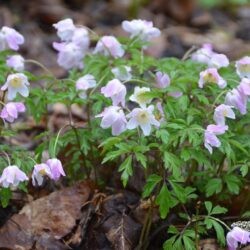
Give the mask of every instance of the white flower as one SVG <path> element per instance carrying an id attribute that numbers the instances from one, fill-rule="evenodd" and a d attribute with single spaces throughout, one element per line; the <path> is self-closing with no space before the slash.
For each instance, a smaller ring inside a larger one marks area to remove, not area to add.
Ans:
<path id="1" fill-rule="evenodd" d="M 85 99 L 87 97 L 86 92 L 88 89 L 93 88 L 96 86 L 96 81 L 93 75 L 89 74 L 86 75 L 80 78 L 76 81 L 76 89 L 82 92 L 79 93 L 80 98 Z"/>
<path id="2" fill-rule="evenodd" d="M 22 182 L 28 180 L 28 178 L 26 174 L 17 167 L 18 166 L 12 165 L 14 166 L 9 166 L 4 169 L 2 175 L 0 179 L 0 183 L 3 187 L 7 188 L 10 186 L 12 186 L 17 187 L 21 181 Z"/>
<path id="3" fill-rule="evenodd" d="M 36 164 L 34 167 L 32 175 L 32 183 L 35 187 L 37 183 L 38 186 L 41 186 L 43 182 L 44 177 L 47 176 L 51 178 L 51 171 L 48 165 L 43 163 L 39 164 Z"/>
<path id="4" fill-rule="evenodd" d="M 156 37 L 160 36 L 161 33 L 159 29 L 154 27 L 153 28 L 153 23 L 150 21 L 148 21 L 139 19 L 137 20 L 127 21 L 123 21 L 122 24 L 122 28 L 126 31 L 131 34 L 131 38 L 138 36 L 141 40 L 145 41 L 149 41 L 150 40 L 154 37 Z"/>
<path id="5" fill-rule="evenodd" d="M 15 55 L 8 57 L 8 59 L 6 61 L 7 67 L 8 65 L 11 69 L 12 68 L 17 71 L 23 71 L 24 69 L 24 61 L 25 61 L 23 57 L 20 55 Z"/>
<path id="6" fill-rule="evenodd" d="M 127 66 L 124 66 L 120 67 L 116 67 L 111 70 L 115 77 L 116 78 L 120 80 L 121 81 L 129 81 L 132 77 L 132 76 L 130 72 L 131 72 L 131 67 Z"/>
<path id="7" fill-rule="evenodd" d="M 248 56 L 246 56 L 240 59 L 241 60 L 236 61 L 236 64 L 235 65 L 237 74 L 242 78 L 247 77 L 245 78 L 250 78 L 250 57 Z"/>
<path id="8" fill-rule="evenodd" d="M 150 92 L 150 88 L 145 87 L 139 88 L 141 87 L 135 87 L 134 92 L 134 94 L 130 96 L 130 100 L 137 103 L 142 107 L 146 107 L 146 104 L 149 104 L 151 102 L 152 98 L 146 97 L 145 94 L 146 93 Z"/>
<path id="9" fill-rule="evenodd" d="M 57 34 L 63 42 L 64 41 L 70 41 L 72 39 L 74 32 L 76 28 L 74 24 L 73 23 L 72 19 L 68 19 L 70 18 L 59 21 L 55 24 L 53 24 L 53 28 L 54 26 L 57 30 Z"/>
<path id="10" fill-rule="evenodd" d="M 131 111 L 132 112 L 127 115 L 127 118 L 131 118 L 130 119 L 127 124 L 127 128 L 129 129 L 133 129 L 139 126 L 140 126 L 142 130 L 144 135 L 147 136 L 150 134 L 151 130 L 151 125 L 158 127 L 160 126 L 160 122 L 155 119 L 155 117 L 152 112 L 153 112 L 154 108 L 153 105 L 148 106 L 150 107 L 144 108 L 136 108 Z"/>
<path id="11" fill-rule="evenodd" d="M 7 96 L 8 100 L 13 100 L 16 96 L 17 92 L 18 93 L 24 97 L 27 97 L 29 94 L 29 90 L 27 86 L 29 85 L 29 83 L 27 77 L 22 73 L 15 73 L 17 74 L 12 74 L 7 77 L 7 81 L 6 82 L 1 88 L 2 91 L 4 91 L 8 89 L 8 94 Z"/>
<path id="12" fill-rule="evenodd" d="M 225 125 L 225 117 L 233 119 L 235 119 L 235 115 L 234 111 L 233 111 L 231 106 L 223 104 L 219 105 L 219 106 L 215 108 L 214 117 L 213 117 L 215 122 L 216 122 L 217 125 Z"/>

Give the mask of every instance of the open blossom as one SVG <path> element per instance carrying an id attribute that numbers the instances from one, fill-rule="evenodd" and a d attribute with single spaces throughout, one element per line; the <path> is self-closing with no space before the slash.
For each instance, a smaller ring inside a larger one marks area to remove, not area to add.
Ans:
<path id="1" fill-rule="evenodd" d="M 18 186 L 20 182 L 27 181 L 28 179 L 27 175 L 16 166 L 14 164 L 13 166 L 9 166 L 4 169 L 1 177 L 0 178 L 0 183 L 3 187 L 7 188 L 10 186 L 18 187 L 16 186 Z"/>
<path id="2" fill-rule="evenodd" d="M 208 65 L 211 67 L 217 68 L 218 69 L 222 67 L 227 67 L 229 64 L 229 60 L 226 55 L 223 54 L 213 53 L 210 60 L 209 59 Z"/>
<path id="3" fill-rule="evenodd" d="M 160 35 L 161 33 L 159 29 L 154 27 L 153 28 L 153 23 L 150 21 L 143 20 L 139 19 L 135 20 L 129 21 L 123 21 L 122 23 L 122 27 L 126 32 L 130 33 L 130 37 L 133 38 L 137 36 L 142 40 L 144 41 L 148 41 L 155 37 L 161 36 Z"/>
<path id="4" fill-rule="evenodd" d="M 8 59 L 6 61 L 7 66 L 14 69 L 14 70 L 19 71 L 23 71 L 24 69 L 24 61 L 25 61 L 23 57 L 20 55 L 15 55 L 8 57 Z"/>
<path id="5" fill-rule="evenodd" d="M 129 81 L 132 77 L 132 76 L 130 72 L 131 72 L 131 67 L 127 66 L 124 66 L 120 67 L 116 67 L 111 70 L 115 77 L 116 78 L 120 80 L 121 81 Z"/>
<path id="6" fill-rule="evenodd" d="M 88 30 L 82 27 L 78 28 L 75 28 L 74 33 L 72 37 L 72 42 L 76 45 L 80 47 L 83 51 L 85 51 L 89 48 L 90 42 L 89 33 L 88 35 Z"/>
<path id="7" fill-rule="evenodd" d="M 29 83 L 27 77 L 22 73 L 14 73 L 16 74 L 11 74 L 7 77 L 7 81 L 5 83 L 1 88 L 2 91 L 4 91 L 8 89 L 8 94 L 7 96 L 8 100 L 13 100 L 16 96 L 17 92 L 18 93 L 24 97 L 27 97 L 29 94 L 29 90 L 27 86 L 29 85 Z"/>
<path id="8" fill-rule="evenodd" d="M 122 133 L 122 132 L 126 130 L 126 125 L 127 123 L 124 112 L 123 111 L 120 107 L 116 106 L 112 106 L 105 108 L 103 112 L 95 117 L 102 117 L 101 125 L 100 126 L 105 129 L 111 127 L 112 129 L 112 135 L 118 135 Z"/>
<path id="9" fill-rule="evenodd" d="M 18 32 L 15 29 L 4 26 L 1 30 L 0 33 L 0 51 L 8 49 L 11 49 L 16 51 L 20 48 L 18 47 L 24 43 L 24 41 L 25 41 L 23 36 Z"/>
<path id="10" fill-rule="evenodd" d="M 247 99 L 248 99 L 246 95 L 244 95 L 244 93 L 237 88 L 236 90 L 236 88 L 228 92 L 225 98 L 225 104 L 233 107 L 239 110 L 242 115 L 246 114 L 247 110 Z"/>
<path id="11" fill-rule="evenodd" d="M 216 122 L 217 125 L 225 125 L 225 117 L 233 119 L 235 119 L 235 114 L 233 110 L 232 111 L 232 107 L 224 104 L 223 104 L 219 105 L 219 106 L 215 108 L 214 117 L 213 117 L 215 122 Z"/>
<path id="12" fill-rule="evenodd" d="M 107 56 L 110 55 L 115 58 L 118 58 L 123 56 L 125 52 L 118 40 L 113 36 L 103 36 L 98 42 L 94 51 L 94 53 L 101 53 Z"/>
<path id="13" fill-rule="evenodd" d="M 236 65 L 236 71 L 238 75 L 242 78 L 244 77 L 249 78 L 250 78 L 250 56 L 246 56 L 237 61 L 236 62 L 235 67 Z"/>
<path id="14" fill-rule="evenodd" d="M 54 49 L 55 49 L 59 52 L 57 61 L 60 66 L 67 70 L 74 68 L 77 68 L 82 69 L 83 67 L 83 61 L 84 53 L 82 49 L 74 43 L 70 42 L 71 43 L 58 43 L 54 42 L 53 45 Z"/>
<path id="15" fill-rule="evenodd" d="M 250 96 L 250 79 L 246 78 L 243 78 L 240 83 L 238 87 L 237 87 L 240 92 L 247 96 Z"/>
<path id="16" fill-rule="evenodd" d="M 56 182 L 60 177 L 61 176 L 66 176 L 66 175 L 63 169 L 61 161 L 55 158 L 47 160 L 46 164 L 48 165 L 51 173 L 51 179 L 54 179 Z"/>
<path id="17" fill-rule="evenodd" d="M 76 88 L 78 91 L 82 91 L 79 94 L 79 96 L 83 99 L 85 99 L 87 95 L 86 96 L 86 91 L 91 88 L 94 88 L 96 85 L 96 81 L 93 75 L 88 74 L 80 78 L 76 81 Z"/>
<path id="18" fill-rule="evenodd" d="M 200 88 L 203 88 L 206 83 L 213 83 L 217 84 L 220 88 L 225 88 L 227 84 L 227 83 L 219 74 L 216 68 L 210 68 L 204 71 L 200 72 L 200 78 L 198 84 Z"/>
<path id="19" fill-rule="evenodd" d="M 38 186 L 41 186 L 43 182 L 44 177 L 47 176 L 51 178 L 51 171 L 48 165 L 43 163 L 39 164 L 36 164 L 34 167 L 32 175 L 32 183 L 35 187 L 37 183 Z"/>
<path id="20" fill-rule="evenodd" d="M 250 243 L 250 232 L 246 231 L 247 230 L 242 229 L 239 227 L 234 227 L 231 231 L 227 233 L 226 240 L 227 240 L 228 250 L 237 250 L 240 243 L 244 245 L 248 243 Z"/>
<path id="21" fill-rule="evenodd" d="M 145 87 L 139 88 L 141 87 L 135 87 L 134 92 L 134 94 L 130 96 L 130 100 L 137 103 L 142 107 L 146 107 L 146 104 L 149 104 L 151 102 L 152 98 L 146 97 L 145 94 L 146 93 L 150 92 L 150 88 Z"/>
<path id="22" fill-rule="evenodd" d="M 136 108 L 131 111 L 127 116 L 130 120 L 128 121 L 127 128 L 129 129 L 133 129 L 139 126 L 140 126 L 142 130 L 144 135 L 147 136 L 150 134 L 151 130 L 151 125 L 158 127 L 160 126 L 160 122 L 156 120 L 154 115 L 153 113 L 154 107 L 155 106 L 151 105 L 148 107 L 140 108 Z"/>
<path id="23" fill-rule="evenodd" d="M 2 110 L 0 116 L 1 118 L 11 123 L 16 119 L 18 118 L 18 113 L 23 112 L 25 112 L 25 107 L 23 103 L 17 102 L 10 102 L 6 104 Z"/>
<path id="24" fill-rule="evenodd" d="M 168 75 L 168 74 L 163 73 L 159 71 L 156 74 L 156 87 L 161 88 L 165 88 L 169 86 L 170 84 L 170 79 Z"/>
<path id="25" fill-rule="evenodd" d="M 211 155 L 213 151 L 212 147 L 220 147 L 221 143 L 219 139 L 218 139 L 216 135 L 220 135 L 225 133 L 226 130 L 228 130 L 228 126 L 224 125 L 218 125 L 210 124 L 212 125 L 208 125 L 205 131 L 204 136 L 204 145 L 208 150 L 210 153 Z"/>
<path id="26" fill-rule="evenodd" d="M 211 44 L 205 43 L 207 44 L 203 44 L 202 48 L 198 49 L 197 51 L 192 54 L 191 59 L 194 61 L 207 64 L 209 63 L 210 59 L 211 58 L 213 53 L 212 46 Z"/>
<path id="27" fill-rule="evenodd" d="M 75 25 L 73 23 L 72 19 L 68 19 L 70 18 L 59 21 L 55 24 L 53 24 L 53 28 L 54 26 L 57 30 L 57 34 L 63 42 L 64 41 L 70 41 L 72 39 L 75 29 Z"/>
<path id="28" fill-rule="evenodd" d="M 125 106 L 125 98 L 127 91 L 126 92 L 126 88 L 118 79 L 114 79 L 110 81 L 109 81 L 107 85 L 106 86 L 101 88 L 101 92 L 104 96 L 112 99 L 113 105 L 113 106 L 117 106 L 120 102 L 123 107 Z"/>

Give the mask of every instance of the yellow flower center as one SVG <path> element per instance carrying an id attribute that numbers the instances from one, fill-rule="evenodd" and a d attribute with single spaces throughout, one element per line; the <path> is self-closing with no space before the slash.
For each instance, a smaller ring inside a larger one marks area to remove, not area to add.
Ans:
<path id="1" fill-rule="evenodd" d="M 14 88 L 18 88 L 22 86 L 22 79 L 17 77 L 15 77 L 10 81 L 10 85 Z"/>
<path id="2" fill-rule="evenodd" d="M 147 111 L 140 111 L 137 118 L 139 123 L 141 124 L 145 124 L 148 123 L 149 119 L 149 113 L 148 115 Z"/>
<path id="3" fill-rule="evenodd" d="M 241 64 L 240 67 L 239 66 L 241 72 L 244 73 L 249 73 L 250 71 L 250 64 Z"/>
<path id="4" fill-rule="evenodd" d="M 39 171 L 39 174 L 43 175 L 42 176 L 46 175 L 46 173 L 45 169 L 43 169 Z"/>
<path id="5" fill-rule="evenodd" d="M 216 83 L 217 82 L 216 78 L 212 75 L 214 74 L 208 73 L 204 76 L 204 80 L 205 82 Z"/>

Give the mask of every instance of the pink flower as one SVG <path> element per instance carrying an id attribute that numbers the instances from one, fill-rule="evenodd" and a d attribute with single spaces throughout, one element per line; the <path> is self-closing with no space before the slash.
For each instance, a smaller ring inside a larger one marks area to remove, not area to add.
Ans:
<path id="1" fill-rule="evenodd" d="M 126 117 L 131 119 L 128 121 L 127 128 L 131 130 L 131 129 L 135 129 L 136 127 L 140 126 L 142 130 L 144 135 L 147 136 L 150 134 L 151 130 L 151 125 L 158 127 L 160 126 L 160 122 L 156 120 L 154 115 L 153 114 L 154 106 L 152 105 L 148 106 L 150 107 L 140 108 L 136 108 L 131 111 Z"/>
<path id="2" fill-rule="evenodd" d="M 76 45 L 80 47 L 84 52 L 89 48 L 90 43 L 89 34 L 88 36 L 88 31 L 84 28 L 75 28 L 74 33 L 72 38 L 72 42 Z"/>
<path id="3" fill-rule="evenodd" d="M 105 108 L 103 112 L 95 117 L 102 117 L 101 125 L 100 126 L 105 129 L 111 127 L 112 129 L 112 135 L 116 136 L 117 135 L 121 134 L 122 132 L 126 130 L 126 125 L 127 123 L 124 112 L 123 111 L 120 107 L 116 106 L 112 106 Z"/>
<path id="4" fill-rule="evenodd" d="M 58 43 L 54 42 L 53 45 L 54 48 L 59 52 L 57 61 L 60 66 L 67 70 L 74 68 L 77 68 L 82 69 L 83 67 L 83 61 L 84 53 L 82 49 L 74 43 Z"/>
<path id="5" fill-rule="evenodd" d="M 63 169 L 61 161 L 58 159 L 55 158 L 47 160 L 46 164 L 47 164 L 50 169 L 51 175 L 51 179 L 54 179 L 56 181 L 60 178 L 61 174 L 62 176 L 66 176 L 66 175 Z"/>
<path id="6" fill-rule="evenodd" d="M 222 67 L 227 67 L 229 64 L 229 60 L 226 55 L 223 54 L 213 53 L 210 60 L 209 59 L 208 65 L 211 67 L 217 68 L 218 69 Z"/>
<path id="7" fill-rule="evenodd" d="M 150 88 L 145 87 L 139 88 L 141 87 L 135 87 L 133 95 L 130 96 L 130 100 L 139 104 L 141 107 L 145 108 L 147 103 L 148 105 L 151 102 L 152 98 L 150 98 L 144 95 L 149 92 L 150 92 Z"/>
<path id="8" fill-rule="evenodd" d="M 27 175 L 16 166 L 14 164 L 13 166 L 9 166 L 4 169 L 1 177 L 0 178 L 0 184 L 5 188 L 9 188 L 7 187 L 12 186 L 17 187 L 18 186 L 20 182 L 27 181 L 28 179 Z"/>
<path id="9" fill-rule="evenodd" d="M 14 29 L 5 26 L 1 28 L 0 35 L 0 51 L 8 49 L 8 48 L 16 51 L 18 50 L 20 45 L 24 43 L 24 37 L 18 32 Z"/>
<path id="10" fill-rule="evenodd" d="M 118 79 L 114 79 L 110 81 L 109 81 L 107 85 L 106 86 L 101 88 L 101 93 L 106 97 L 112 98 L 113 106 L 117 106 L 120 102 L 122 106 L 125 107 L 125 104 L 126 88 Z"/>
<path id="11" fill-rule="evenodd" d="M 224 125 L 218 125 L 210 124 L 212 125 L 208 125 L 206 131 L 205 129 L 204 138 L 204 145 L 208 150 L 210 153 L 211 155 L 213 151 L 212 147 L 220 147 L 221 143 L 219 139 L 218 139 L 216 135 L 220 135 L 225 133 L 226 130 L 228 130 L 228 126 Z"/>
<path id="12" fill-rule="evenodd" d="M 191 58 L 194 62 L 195 61 L 202 63 L 208 64 L 213 53 L 212 48 L 212 46 L 213 45 L 205 43 L 207 44 L 203 44 L 202 48 L 198 50 L 194 53 L 192 54 Z"/>
<path id="13" fill-rule="evenodd" d="M 21 94 L 23 97 L 27 97 L 29 94 L 29 90 L 27 86 L 29 85 L 29 83 L 27 77 L 22 73 L 14 73 L 16 74 L 12 74 L 7 77 L 7 81 L 5 83 L 1 88 L 2 91 L 4 91 L 8 89 L 8 94 L 7 96 L 8 100 L 12 100 L 16 97 L 17 93 Z"/>
<path id="14" fill-rule="evenodd" d="M 242 78 L 245 77 L 250 78 L 250 57 L 248 56 L 246 56 L 240 59 L 241 60 L 236 61 L 236 64 L 235 65 L 237 74 Z"/>
<path id="15" fill-rule="evenodd" d="M 238 249 L 238 245 L 241 244 L 246 245 L 244 244 L 250 243 L 250 232 L 247 231 L 242 229 L 239 227 L 235 227 L 229 232 L 228 232 L 226 237 L 228 248 L 230 250 L 236 250 Z"/>
<path id="16" fill-rule="evenodd" d="M 78 91 L 82 91 L 79 94 L 79 96 L 83 99 L 85 99 L 87 95 L 86 96 L 86 91 L 91 88 L 94 88 L 96 85 L 96 81 L 93 75 L 88 74 L 80 78 L 76 81 L 76 88 Z"/>
<path id="17" fill-rule="evenodd" d="M 18 113 L 21 112 L 25 112 L 25 107 L 23 103 L 17 102 L 10 102 L 6 104 L 2 110 L 0 116 L 1 118 L 11 123 L 16 119 L 18 118 Z"/>
<path id="18" fill-rule="evenodd" d="M 115 37 L 111 36 L 103 36 L 98 42 L 94 51 L 94 53 L 101 53 L 107 56 L 110 55 L 115 58 L 118 58 L 123 56 L 125 52 L 121 45 Z"/>
<path id="19" fill-rule="evenodd" d="M 223 104 L 219 105 L 219 106 L 215 108 L 214 117 L 214 121 L 215 121 L 217 125 L 225 125 L 225 117 L 233 119 L 235 119 L 235 114 L 233 110 L 232 111 L 232 107 L 224 104 Z"/>
<path id="20" fill-rule="evenodd" d="M 24 69 L 24 61 L 25 61 L 23 57 L 20 55 L 15 55 L 8 57 L 8 58 L 6 62 L 7 66 L 14 69 L 14 70 L 19 71 L 23 71 Z"/>
<path id="21" fill-rule="evenodd" d="M 41 186 L 43 182 L 44 177 L 47 176 L 51 178 L 51 172 L 50 167 L 46 164 L 42 163 L 40 164 L 36 164 L 34 167 L 32 175 L 32 183 L 35 187 L 37 183 L 38 186 Z"/>
<path id="22" fill-rule="evenodd" d="M 161 36 L 160 35 L 161 33 L 159 29 L 154 27 L 153 28 L 153 23 L 150 21 L 143 20 L 137 19 L 138 20 L 127 21 L 123 21 L 122 24 L 122 28 L 129 33 L 130 33 L 130 37 L 133 38 L 137 36 L 142 40 L 144 41 L 148 41 L 155 37 Z"/>
<path id="23" fill-rule="evenodd" d="M 241 114 L 246 114 L 247 110 L 247 96 L 245 95 L 237 88 L 238 89 L 234 89 L 227 93 L 226 97 L 225 98 L 225 104 L 231 106 L 232 106 L 240 111 Z"/>
<path id="24" fill-rule="evenodd" d="M 168 74 L 163 73 L 159 71 L 156 74 L 156 87 L 159 88 L 165 88 L 169 86 L 170 84 L 170 79 L 168 75 Z"/>
<path id="25" fill-rule="evenodd" d="M 73 23 L 72 19 L 68 19 L 70 18 L 59 21 L 55 24 L 53 24 L 53 28 L 54 26 L 57 30 L 57 34 L 63 42 L 64 41 L 70 41 L 72 39 L 75 29 L 75 25 Z"/>
<path id="26" fill-rule="evenodd" d="M 111 70 L 112 73 L 114 74 L 115 78 L 119 79 L 121 81 L 129 81 L 132 77 L 131 72 L 130 74 L 131 70 L 131 67 L 127 66 L 119 66 L 121 67 L 116 67 Z"/>
<path id="27" fill-rule="evenodd" d="M 210 68 L 204 71 L 200 72 L 200 78 L 198 84 L 200 88 L 203 88 L 204 84 L 209 83 L 213 83 L 217 84 L 220 88 L 225 88 L 227 84 L 225 80 L 218 74 L 218 72 L 216 68 Z"/>
<path id="28" fill-rule="evenodd" d="M 168 95 L 169 96 L 176 98 L 178 98 L 182 96 L 184 94 L 180 91 L 175 91 L 173 92 L 169 92 Z"/>
<path id="29" fill-rule="evenodd" d="M 250 79 L 246 78 L 243 78 L 240 83 L 238 87 L 237 87 L 240 92 L 247 96 L 250 96 Z"/>

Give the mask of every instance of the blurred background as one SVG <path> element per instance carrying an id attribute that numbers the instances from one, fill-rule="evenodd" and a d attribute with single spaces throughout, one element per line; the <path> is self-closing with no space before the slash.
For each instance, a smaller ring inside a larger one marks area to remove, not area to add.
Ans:
<path id="1" fill-rule="evenodd" d="M 149 20 L 153 21 L 155 26 L 162 30 L 162 37 L 155 39 L 154 43 L 149 49 L 147 53 L 156 57 L 171 56 L 181 58 L 188 49 L 193 45 L 198 46 L 208 42 L 213 44 L 215 48 L 218 52 L 224 53 L 232 60 L 239 58 L 243 55 L 250 54 L 250 0 L 34 0 L 30 1 L 24 0 L 0 0 L 0 26 L 11 26 L 19 30 L 26 37 L 26 42 L 21 52 L 26 58 L 38 60 L 51 69 L 58 77 L 66 73 L 56 64 L 56 53 L 52 47 L 52 42 L 58 40 L 55 30 L 51 25 L 67 17 L 71 18 L 78 24 L 87 26 L 99 34 L 122 35 L 126 35 L 122 30 L 120 25 L 123 20 L 137 18 Z"/>

